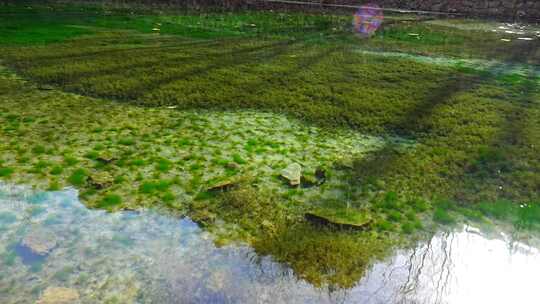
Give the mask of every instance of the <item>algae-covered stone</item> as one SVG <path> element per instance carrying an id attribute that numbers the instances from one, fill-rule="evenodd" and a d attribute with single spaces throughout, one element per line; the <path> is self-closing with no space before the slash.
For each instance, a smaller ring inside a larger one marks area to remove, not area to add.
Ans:
<path id="1" fill-rule="evenodd" d="M 371 225 L 372 219 L 367 214 L 363 214 L 352 210 L 339 209 L 335 210 L 320 209 L 305 213 L 305 219 L 310 222 L 318 225 L 329 226 L 340 229 L 361 230 L 367 229 Z"/>
<path id="2" fill-rule="evenodd" d="M 44 84 L 40 84 L 38 87 L 39 90 L 48 91 L 54 90 L 54 87 L 50 85 Z"/>
<path id="3" fill-rule="evenodd" d="M 108 164 L 118 159 L 111 153 L 109 152 L 104 152 L 100 154 L 99 155 L 96 159 L 96 160 L 101 162 L 105 164 Z"/>
<path id="4" fill-rule="evenodd" d="M 48 287 L 44 292 L 40 298 L 35 304 L 71 304 L 80 303 L 79 298 L 79 294 L 76 290 L 68 288 L 60 287 Z"/>
<path id="5" fill-rule="evenodd" d="M 228 191 L 232 189 L 237 183 L 237 181 L 233 180 L 225 180 L 220 182 L 219 182 L 209 187 L 207 191 L 213 192 L 218 191 Z"/>
<path id="6" fill-rule="evenodd" d="M 56 247 L 57 243 L 56 237 L 52 233 L 44 231 L 32 231 L 25 236 L 21 243 L 24 246 L 30 249 L 34 253 L 38 255 L 46 255 Z"/>
<path id="7" fill-rule="evenodd" d="M 281 176 L 287 180 L 291 186 L 296 186 L 300 184 L 301 180 L 302 172 L 302 168 L 300 164 L 297 163 L 293 163 L 281 171 Z"/>
<path id="8" fill-rule="evenodd" d="M 236 164 L 238 163 L 230 162 L 225 165 L 226 168 L 230 170 L 239 170 L 241 169 L 240 165 Z"/>
<path id="9" fill-rule="evenodd" d="M 90 184 L 95 188 L 98 189 L 103 189 L 108 187 L 113 184 L 114 179 L 111 174 L 105 171 L 91 174 L 89 177 Z"/>

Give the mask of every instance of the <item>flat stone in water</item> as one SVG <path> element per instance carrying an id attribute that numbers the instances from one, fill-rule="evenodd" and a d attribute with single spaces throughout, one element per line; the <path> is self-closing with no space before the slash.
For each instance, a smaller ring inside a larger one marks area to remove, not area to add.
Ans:
<path id="1" fill-rule="evenodd" d="M 37 255 L 42 255 L 42 256 L 46 255 L 57 245 L 55 236 L 51 233 L 43 231 L 31 231 L 25 236 L 20 245 L 27 248 Z"/>
<path id="2" fill-rule="evenodd" d="M 103 189 L 108 187 L 113 184 L 114 179 L 111 175 L 110 173 L 103 171 L 105 172 L 100 172 L 92 174 L 89 179 L 90 182 L 94 188 L 99 189 Z"/>
<path id="3" fill-rule="evenodd" d="M 68 288 L 60 287 L 48 287 L 44 292 L 40 299 L 35 304 L 72 304 L 79 303 L 79 294 L 76 290 Z"/>
<path id="4" fill-rule="evenodd" d="M 236 181 L 232 180 L 226 180 L 217 183 L 209 187 L 207 191 L 213 192 L 217 192 L 222 191 L 220 192 L 228 191 L 234 187 L 237 183 Z"/>
<path id="5" fill-rule="evenodd" d="M 301 181 L 302 169 L 301 165 L 297 163 L 293 163 L 281 171 L 281 176 L 288 180 L 291 186 L 295 186 L 299 185 Z"/>
<path id="6" fill-rule="evenodd" d="M 349 230 L 365 230 L 370 226 L 372 222 L 371 218 L 363 218 L 355 221 L 351 221 L 330 215 L 320 213 L 316 212 L 308 212 L 304 215 L 306 220 L 312 223 L 317 225 L 333 227 L 338 229 Z"/>

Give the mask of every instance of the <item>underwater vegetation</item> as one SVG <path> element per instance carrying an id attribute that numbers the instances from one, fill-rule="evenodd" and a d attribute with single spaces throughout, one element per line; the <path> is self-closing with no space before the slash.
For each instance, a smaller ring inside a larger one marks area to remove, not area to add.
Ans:
<path id="1" fill-rule="evenodd" d="M 370 263 L 386 255 L 391 247 L 408 237 L 435 229 L 435 225 L 452 225 L 462 221 L 505 221 L 527 230 L 540 228 L 540 157 L 540 94 L 538 74 L 503 74 L 455 65 L 437 65 L 404 57 L 384 57 L 357 50 L 378 50 L 453 57 L 466 56 L 532 63 L 539 59 L 533 50 L 538 41 L 511 43 L 514 52 L 503 52 L 498 34 L 428 24 L 418 20 L 388 24 L 373 39 L 360 42 L 349 38 L 343 18 L 291 13 L 287 15 L 256 12 L 198 15 L 107 15 L 97 9 L 80 18 L 68 17 L 54 18 L 38 8 L 21 18 L 7 17 L 0 20 L 2 41 L 0 55 L 4 67 L 0 71 L 0 177 L 4 182 L 27 184 L 52 191 L 74 186 L 87 206 L 111 211 L 150 208 L 165 209 L 189 216 L 214 234 L 220 246 L 236 241 L 249 242 L 258 253 L 290 265 L 298 277 L 316 285 L 349 288 L 359 280 Z M 293 163 L 300 164 L 302 180 L 298 187 L 291 187 L 279 173 Z M 159 34 L 151 32 L 158 22 L 163 25 Z M 10 215 L 0 214 L 0 223 L 10 221 Z"/>

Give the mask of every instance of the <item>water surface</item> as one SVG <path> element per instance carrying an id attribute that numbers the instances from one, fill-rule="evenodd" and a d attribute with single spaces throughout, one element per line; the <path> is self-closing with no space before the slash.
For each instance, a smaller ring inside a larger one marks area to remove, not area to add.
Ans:
<path id="1" fill-rule="evenodd" d="M 538 249 L 512 240 L 510 236 L 497 232 L 487 235 L 472 227 L 465 226 L 453 231 L 441 232 L 411 249 L 399 250 L 390 258 L 375 264 L 357 286 L 349 290 L 319 289 L 297 278 L 290 269 L 274 262 L 268 257 L 260 257 L 247 246 L 233 245 L 219 248 L 214 245 L 212 237 L 187 218 L 181 218 L 152 211 L 108 213 L 104 211 L 90 210 L 79 202 L 76 190 L 71 189 L 55 192 L 40 192 L 19 186 L 0 185 L 0 303 L 34 303 L 47 287 L 65 287 L 74 289 L 80 294 L 81 303 L 362 303 L 536 303 L 536 276 L 540 269 L 540 253 Z M 30 233 L 54 234 L 56 245 L 45 258 L 29 261 L 20 250 L 21 240 Z"/>

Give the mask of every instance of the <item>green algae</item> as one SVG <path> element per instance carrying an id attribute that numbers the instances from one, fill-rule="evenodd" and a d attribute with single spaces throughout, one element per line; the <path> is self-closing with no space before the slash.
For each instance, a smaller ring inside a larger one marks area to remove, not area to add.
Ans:
<path id="1" fill-rule="evenodd" d="M 24 134 L 15 134 L 20 146 L 47 146 L 40 136 L 42 127 L 46 129 L 61 120 L 66 133 L 57 135 L 54 144 L 62 149 L 48 149 L 51 153 L 40 154 L 37 162 L 25 164 L 17 162 L 16 156 L 20 151 L 7 143 L 1 147 L 7 157 L 2 165 L 19 168 L 11 177 L 14 183 L 30 183 L 42 189 L 58 190 L 69 185 L 76 187 L 82 200 L 89 206 L 109 210 L 151 208 L 172 208 L 196 220 L 221 237 L 216 242 L 226 243 L 238 240 L 257 242 L 263 249 L 262 239 L 293 224 L 303 222 L 303 212 L 316 204 L 322 204 L 329 197 L 335 200 L 348 195 L 349 187 L 341 187 L 340 183 L 350 172 L 333 168 L 333 163 L 351 152 L 360 155 L 363 151 L 383 145 L 386 139 L 366 136 L 345 130 L 335 130 L 331 136 L 321 129 L 303 124 L 281 115 L 248 111 L 230 112 L 179 111 L 163 108 L 147 108 L 121 104 L 53 90 L 41 91 L 35 89 L 31 91 L 5 93 L 0 97 L 7 110 L 16 113 L 22 110 L 16 106 L 22 100 L 33 101 L 33 106 L 22 111 L 27 114 L 39 113 L 48 117 L 47 121 L 37 125 L 30 125 Z M 291 189 L 275 176 L 288 164 L 300 160 L 310 175 L 319 167 L 325 167 L 327 184 L 305 189 Z M 217 193 L 207 191 L 212 185 L 227 180 L 232 176 L 241 188 L 231 192 Z M 285 154 L 269 149 L 257 152 L 241 148 L 253 138 L 262 138 L 266 139 L 256 141 L 258 146 L 286 148 L 289 152 Z M 131 145 L 114 139 L 105 145 L 107 138 L 120 138 L 131 138 L 138 143 Z M 113 183 L 100 183 L 99 176 L 110 176 Z M 216 138 L 215 133 L 232 138 L 230 142 Z M 249 187 L 249 195 L 240 194 L 244 187 Z M 289 194 L 289 199 L 281 202 L 281 194 Z M 28 172 L 27 168 L 35 169 L 36 164 L 44 169 Z M 125 137 L 125 129 L 129 126 L 130 137 Z M 101 132 L 91 132 L 100 124 Z M 327 282 L 322 273 L 319 282 Z M 138 144 L 144 138 L 148 145 Z M 261 255 L 274 254 L 261 250 Z M 1 136 L 15 136 L 11 132 Z M 333 279 L 336 285 L 342 279 Z M 369 238 L 360 234 L 357 238 Z M 314 272 L 308 276 L 315 279 Z"/>
<path id="2" fill-rule="evenodd" d="M 280 229 L 272 236 L 267 239 L 254 241 L 253 245 L 257 252 L 271 254 L 278 261 L 287 263 L 300 277 L 317 286 L 326 285 L 339 288 L 350 288 L 357 284 L 358 280 L 362 278 L 368 266 L 375 259 L 384 257 L 390 245 L 384 238 L 375 238 L 371 236 L 351 233 L 317 229 L 310 225 L 299 224 L 287 229 Z"/>
<path id="3" fill-rule="evenodd" d="M 85 182 L 86 184 L 87 172 L 83 169 L 77 169 L 68 177 L 67 181 L 74 186 L 84 186 Z"/>
<path id="4" fill-rule="evenodd" d="M 372 260 L 384 255 L 395 235 L 410 234 L 425 228 L 420 220 L 452 224 L 460 216 L 478 220 L 485 216 L 518 222 L 524 227 L 536 226 L 536 206 L 512 210 L 513 217 L 496 217 L 497 212 L 479 203 L 478 210 L 439 203 L 435 196 L 451 197 L 461 202 L 494 201 L 501 197 L 515 201 L 532 201 L 537 198 L 538 176 L 533 173 L 539 166 L 534 147 L 538 145 L 537 77 L 523 74 L 500 77 L 455 64 L 443 65 L 415 57 L 363 52 L 358 55 L 357 47 L 336 47 L 325 44 L 314 45 L 306 41 L 244 39 L 240 41 L 208 41 L 198 44 L 175 37 L 158 37 L 122 32 L 112 32 L 47 46 L 6 48 L 2 58 L 19 73 L 41 84 L 36 86 L 8 73 L 1 79 L 0 114 L 2 143 L 0 147 L 7 158 L 0 166 L 14 182 L 34 183 L 42 188 L 59 189 L 70 184 L 78 188 L 88 206 L 107 209 L 172 208 L 184 212 L 219 236 L 218 244 L 239 240 L 249 241 L 260 254 L 273 256 L 278 261 L 290 264 L 299 277 L 317 285 L 331 284 L 349 288 L 359 279 Z M 443 48 L 472 38 L 450 37 L 454 32 L 437 33 L 436 29 L 424 34 L 425 40 L 412 39 L 406 27 L 381 32 L 390 52 L 418 49 L 423 54 L 453 55 Z M 336 220 L 357 222 L 366 215 L 375 222 L 370 233 L 352 233 L 314 227 L 303 220 L 303 214 L 314 207 L 332 215 Z M 290 189 L 276 178 L 277 172 L 292 162 L 300 162 L 310 176 L 318 166 L 326 168 L 326 183 L 314 188 Z M 206 190 L 217 181 L 247 173 L 254 178 L 237 189 L 221 194 Z M 116 184 L 98 190 L 91 182 L 91 175 L 104 172 L 112 176 Z M 351 128 L 379 136 L 406 135 L 411 141 L 360 135 L 340 128 Z M 329 129 L 320 128 L 262 110 L 284 113 Z M 511 127 L 520 132 L 517 142 L 505 133 Z M 361 48 L 373 49 L 382 38 L 377 37 Z M 118 44 L 113 48 L 97 43 L 114 38 Z M 64 91 L 38 89 L 44 84 L 53 84 Z M 88 96 L 118 99 L 122 104 Z M 517 116 L 523 120 L 518 127 L 511 125 Z M 73 168 L 59 170 L 59 162 Z M 193 110 L 211 108 L 226 112 Z M 22 156 L 29 149 L 35 157 Z M 422 24 L 412 29 L 426 31 Z M 485 54 L 476 48 L 471 53 Z"/>
<path id="5" fill-rule="evenodd" d="M 5 167 L 0 167 L 0 177 L 8 177 L 14 173 L 14 169 L 13 168 Z"/>
<path id="6" fill-rule="evenodd" d="M 447 225 L 454 224 L 456 223 L 456 219 L 447 211 L 443 208 L 439 207 L 437 207 L 434 212 L 433 216 L 433 220 L 442 224 Z"/>
<path id="7" fill-rule="evenodd" d="M 96 46 L 89 40 L 39 48 L 40 54 L 66 54 L 65 58 L 58 57 L 50 62 L 45 58 L 35 58 L 36 49 L 26 48 L 8 56 L 11 63 L 21 72 L 38 81 L 63 83 L 64 89 L 128 101 L 136 98 L 137 104 L 174 106 L 183 109 L 210 107 L 218 109 L 251 108 L 285 111 L 294 116 L 325 126 L 344 126 L 378 134 L 399 134 L 419 139 L 420 144 L 413 154 L 389 147 L 377 152 L 371 162 L 377 165 L 377 158 L 402 159 L 394 170 L 389 170 L 382 176 L 376 172 L 368 176 L 368 161 L 357 162 L 362 179 L 385 183 L 387 190 L 402 191 L 401 177 L 406 172 L 428 172 L 429 178 L 414 174 L 408 183 L 407 191 L 419 190 L 413 195 L 420 196 L 427 192 L 466 200 L 495 199 L 500 195 L 513 200 L 530 200 L 536 181 L 525 167 L 512 168 L 513 174 L 509 176 L 510 169 L 502 170 L 503 174 L 496 177 L 493 168 L 487 172 L 475 164 L 476 153 L 481 160 L 481 147 L 492 146 L 497 134 L 506 132 L 498 126 L 516 113 L 524 112 L 527 117 L 523 134 L 531 144 L 520 142 L 510 145 L 496 144 L 495 150 L 516 150 L 499 165 L 506 167 L 520 157 L 526 157 L 529 167 L 539 166 L 532 156 L 537 126 L 534 117 L 538 110 L 533 98 L 538 92 L 535 76 L 512 74 L 516 81 L 490 74 L 466 70 L 462 67 L 436 66 L 431 62 L 417 62 L 416 57 L 388 57 L 384 54 L 356 54 L 346 48 L 335 50 L 325 45 L 316 47 L 297 42 L 284 44 L 245 40 L 238 44 L 223 43 L 219 51 L 209 45 L 182 46 L 182 54 L 166 48 L 146 52 L 145 47 L 94 54 Z M 268 145 L 251 136 L 243 141 L 244 154 L 232 155 L 232 160 L 243 166 L 254 155 L 264 155 L 269 148 L 278 149 L 279 154 L 296 153 L 301 147 L 278 148 L 279 142 Z M 524 187 L 504 188 L 502 195 L 496 188 L 488 186 L 499 182 L 485 182 L 486 178 L 504 179 L 506 183 L 515 181 Z M 114 82 L 108 81 L 100 71 L 109 67 L 116 73 Z M 135 145 L 133 136 L 121 135 L 119 143 Z M 120 57 L 129 57 L 133 64 L 127 64 L 124 68 L 116 66 Z M 178 144 L 186 148 L 194 146 L 188 139 L 179 137 Z M 86 50 L 90 51 L 89 60 L 82 63 L 75 59 L 85 54 Z M 204 127 L 208 122 L 201 121 L 192 125 L 193 130 Z M 254 77 L 263 73 L 270 76 L 261 81 L 254 81 Z M 219 92 L 203 89 L 217 84 L 221 87 Z M 200 170 L 200 164 L 189 163 L 189 167 L 194 171 Z M 518 98 L 527 103 L 499 102 Z M 260 57 L 273 56 L 263 64 L 258 64 Z M 239 58 L 233 54 L 245 51 L 249 56 Z M 178 55 L 181 65 L 170 65 Z M 138 56 L 124 56 L 123 52 L 135 52 Z M 471 173 L 469 178 L 462 179 L 463 172 Z M 261 88 L 253 90 L 238 90 L 246 87 Z M 80 53 L 74 57 L 69 54 L 75 50 Z M 297 71 L 290 70 L 296 65 L 302 68 Z M 477 187 L 484 187 L 486 191 L 478 192 Z M 211 146 L 217 140 L 208 138 Z M 353 87 L 349 85 L 351 80 L 358 84 Z M 89 157 L 95 158 L 96 154 L 90 151 Z M 227 169 L 227 174 L 236 173 L 231 169 Z M 162 71 L 153 74 L 149 69 Z M 288 90 L 281 90 L 285 82 Z M 103 88 L 114 83 L 114 88 Z M 142 139 L 153 134 L 142 134 Z M 148 44 L 157 42 L 148 38 Z M 76 77 L 80 70 L 86 71 Z"/>

